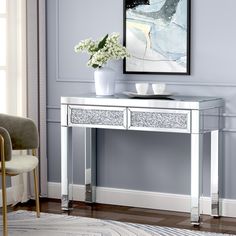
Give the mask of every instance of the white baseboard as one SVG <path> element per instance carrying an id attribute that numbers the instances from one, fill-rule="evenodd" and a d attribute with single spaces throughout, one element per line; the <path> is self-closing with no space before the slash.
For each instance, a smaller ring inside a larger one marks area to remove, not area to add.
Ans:
<path id="1" fill-rule="evenodd" d="M 101 187 L 96 187 L 96 202 L 98 203 L 118 205 L 137 207 L 144 208 L 164 210 L 172 211 L 185 212 L 190 212 L 190 196 L 186 195 L 163 193 L 142 191 L 122 189 L 109 188 Z M 221 215 L 228 217 L 236 217 L 236 200 L 232 199 L 220 199 L 221 208 Z M 52 198 L 61 199 L 61 183 L 48 182 L 48 197 Z M 73 187 L 73 200 L 80 201 L 84 201 L 85 189 L 84 185 L 74 185 Z M 211 215 L 211 204 L 210 197 L 201 197 L 201 208 L 200 210 L 201 214 Z M 70 186 L 70 193 L 72 190 Z"/>
<path id="2" fill-rule="evenodd" d="M 10 187 L 9 186 L 6 190 L 7 204 L 8 205 L 12 204 L 13 202 L 12 192 L 12 188 Z M 2 191 L 0 188 L 0 207 L 2 207 Z"/>

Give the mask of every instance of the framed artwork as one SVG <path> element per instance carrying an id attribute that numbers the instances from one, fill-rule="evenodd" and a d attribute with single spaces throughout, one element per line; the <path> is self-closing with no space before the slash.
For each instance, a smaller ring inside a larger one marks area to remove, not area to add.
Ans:
<path id="1" fill-rule="evenodd" d="M 145 74 L 175 74 L 190 75 L 190 8 L 191 0 L 124 0 L 124 44 L 132 56 L 124 60 L 124 73 Z"/>

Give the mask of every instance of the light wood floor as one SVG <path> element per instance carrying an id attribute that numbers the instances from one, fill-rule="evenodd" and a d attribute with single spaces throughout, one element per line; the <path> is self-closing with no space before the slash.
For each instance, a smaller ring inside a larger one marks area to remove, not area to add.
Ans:
<path id="1" fill-rule="evenodd" d="M 163 226 L 182 228 L 196 230 L 215 232 L 225 233 L 236 234 L 236 218 L 229 218 L 223 217 L 216 219 L 209 216 L 202 216 L 202 222 L 200 227 L 195 227 L 190 224 L 190 215 L 186 213 L 173 212 L 147 209 L 131 207 L 108 205 L 100 204 L 95 204 L 91 205 L 79 202 L 74 202 L 73 205 L 74 209 L 69 213 L 61 211 L 60 206 L 60 200 L 46 199 L 41 199 L 41 212 L 60 214 L 67 214 L 77 216 L 93 217 L 94 218 L 115 220 L 119 221 Z M 18 204 L 17 206 L 8 208 L 8 211 L 23 210 L 29 210 L 33 211 L 35 208 L 34 201 L 29 202 L 24 204 Z"/>

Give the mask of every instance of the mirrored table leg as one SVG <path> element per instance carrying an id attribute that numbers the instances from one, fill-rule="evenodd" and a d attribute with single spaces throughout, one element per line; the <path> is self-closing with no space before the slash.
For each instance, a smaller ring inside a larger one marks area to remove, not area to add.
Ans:
<path id="1" fill-rule="evenodd" d="M 219 130 L 213 130 L 215 131 L 211 131 L 211 215 L 215 217 L 219 217 L 220 213 L 219 215 L 219 150 L 220 146 L 219 139 L 220 138 L 219 134 L 220 134 Z"/>
<path id="2" fill-rule="evenodd" d="M 201 182 L 202 154 L 202 150 L 203 134 L 196 133 L 192 134 L 191 135 L 191 223 L 194 225 L 199 225 L 200 223 L 200 197 L 201 186 Z"/>
<path id="3" fill-rule="evenodd" d="M 88 203 L 94 203 L 96 200 L 96 129 L 88 128 L 84 128 L 85 132 L 85 201 Z"/>
<path id="4" fill-rule="evenodd" d="M 69 191 L 69 183 L 70 175 L 71 171 L 69 169 L 69 165 L 68 161 L 70 156 L 71 158 L 72 154 L 72 128 L 70 127 L 63 127 L 62 125 L 61 130 L 61 209 L 64 210 L 70 210 L 70 203 L 69 198 L 70 200 Z"/>

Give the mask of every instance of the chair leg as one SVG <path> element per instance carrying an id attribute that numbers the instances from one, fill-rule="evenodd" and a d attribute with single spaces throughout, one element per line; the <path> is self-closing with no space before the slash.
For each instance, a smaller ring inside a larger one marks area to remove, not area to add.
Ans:
<path id="1" fill-rule="evenodd" d="M 2 206 L 3 224 L 3 236 L 7 236 L 8 235 L 7 220 L 7 208 L 6 191 L 6 175 L 5 164 L 4 147 L 4 140 L 2 136 L 0 136 L 1 144 L 1 165 L 2 183 Z"/>
<path id="2" fill-rule="evenodd" d="M 39 219 L 40 215 L 40 207 L 39 198 L 38 183 L 37 171 L 36 168 L 33 170 L 34 180 L 34 185 L 35 193 L 36 209 L 37 216 Z"/>
<path id="3" fill-rule="evenodd" d="M 4 172 L 3 174 L 3 167 L 2 170 L 2 207 L 3 223 L 3 235 L 6 236 L 8 235 L 7 224 L 7 209 L 6 192 L 6 177 Z"/>

